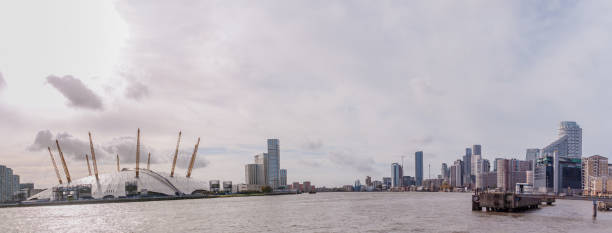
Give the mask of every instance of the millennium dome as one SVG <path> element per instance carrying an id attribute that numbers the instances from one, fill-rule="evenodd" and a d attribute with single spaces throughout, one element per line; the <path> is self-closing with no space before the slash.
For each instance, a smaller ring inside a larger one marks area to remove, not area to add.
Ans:
<path id="1" fill-rule="evenodd" d="M 52 201 L 74 199 L 103 199 L 120 198 L 134 196 L 177 196 L 193 194 L 199 192 L 208 190 L 208 184 L 203 181 L 197 180 L 193 178 L 171 176 L 167 173 L 157 172 L 146 169 L 139 169 L 139 177 L 136 177 L 135 169 L 124 169 L 119 172 L 100 174 L 98 180 L 93 176 L 89 176 L 75 180 L 69 183 L 60 184 L 48 189 L 29 198 L 28 200 L 47 200 Z"/>

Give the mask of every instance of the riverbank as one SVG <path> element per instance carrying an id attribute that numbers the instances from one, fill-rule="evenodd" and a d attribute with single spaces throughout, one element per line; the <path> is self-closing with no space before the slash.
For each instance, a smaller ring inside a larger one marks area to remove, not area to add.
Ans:
<path id="1" fill-rule="evenodd" d="M 47 206 L 75 205 L 97 204 L 112 203 L 137 202 L 163 201 L 178 200 L 198 199 L 221 198 L 241 197 L 260 196 L 290 195 L 297 193 L 284 192 L 282 193 L 239 193 L 235 194 L 213 195 L 191 195 L 175 196 L 153 197 L 124 198 L 110 199 L 96 199 L 82 200 L 60 201 L 36 202 L 26 202 L 10 204 L 0 204 L 0 208 L 13 208 L 24 207 Z"/>

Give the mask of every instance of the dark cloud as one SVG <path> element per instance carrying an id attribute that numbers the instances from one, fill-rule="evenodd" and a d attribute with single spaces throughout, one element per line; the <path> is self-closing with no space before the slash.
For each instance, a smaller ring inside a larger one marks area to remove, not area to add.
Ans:
<path id="1" fill-rule="evenodd" d="M 140 100 L 148 96 L 149 96 L 149 88 L 145 85 L 139 82 L 130 82 L 127 87 L 125 91 L 125 95 L 128 99 L 129 98 L 137 100 Z"/>
<path id="2" fill-rule="evenodd" d="M 309 141 L 307 142 L 302 146 L 306 149 L 311 150 L 318 150 L 322 148 L 323 146 L 323 142 L 321 140 L 317 140 L 315 141 Z"/>
<path id="3" fill-rule="evenodd" d="M 121 162 L 131 163 L 135 163 L 136 159 L 136 148 L 137 142 L 136 137 L 121 137 L 112 139 L 110 142 L 106 142 L 102 147 L 103 151 L 107 153 L 114 156 L 118 154 Z M 151 153 L 151 162 L 152 164 L 160 162 L 161 160 L 157 154 L 154 149 L 146 145 L 141 141 L 140 148 L 140 163 L 146 163 L 147 159 L 148 153 Z"/>
<path id="4" fill-rule="evenodd" d="M 38 132 L 33 143 L 26 149 L 30 151 L 41 151 L 46 150 L 49 146 L 56 154 L 57 148 L 55 141 L 57 139 L 65 156 L 71 160 L 85 160 L 84 154 L 90 154 L 90 145 L 86 134 L 83 140 L 75 137 L 68 133 L 59 133 L 54 136 L 50 130 L 43 130 Z M 93 144 L 98 162 L 103 163 L 111 161 L 114 162 L 117 154 L 119 154 L 121 163 L 135 163 L 136 145 L 136 137 L 118 137 L 102 144 L 103 145 Z M 160 158 L 154 149 L 141 142 L 140 148 L 141 156 L 140 162 L 146 164 L 148 153 L 152 153 L 151 160 L 152 164 L 163 162 L 167 160 L 165 157 Z"/>
<path id="5" fill-rule="evenodd" d="M 6 85 L 6 83 L 1 72 L 0 73 L 0 89 L 4 88 Z"/>
<path id="6" fill-rule="evenodd" d="M 343 152 L 332 152 L 329 156 L 330 161 L 335 164 L 340 166 L 344 166 L 353 168 L 360 172 L 374 172 L 374 167 L 375 161 L 371 158 L 361 158 L 357 156 L 348 154 Z"/>
<path id="7" fill-rule="evenodd" d="M 97 110 L 102 110 L 103 108 L 102 99 L 90 89 L 79 79 L 73 77 L 69 75 L 63 77 L 59 77 L 51 75 L 46 78 L 48 83 L 49 83 L 68 99 L 69 103 L 67 104 L 72 107 L 79 108 L 83 108 Z"/>
<path id="8" fill-rule="evenodd" d="M 63 153 L 68 159 L 77 160 L 85 160 L 84 155 L 90 153 L 90 149 L 89 142 L 78 139 L 67 133 L 59 133 L 54 136 L 50 130 L 44 130 L 38 132 L 32 145 L 27 148 L 30 151 L 40 151 L 45 150 L 50 146 L 52 150 L 57 156 L 57 146 L 55 140 L 58 140 Z M 98 156 L 98 152 L 96 155 Z"/>

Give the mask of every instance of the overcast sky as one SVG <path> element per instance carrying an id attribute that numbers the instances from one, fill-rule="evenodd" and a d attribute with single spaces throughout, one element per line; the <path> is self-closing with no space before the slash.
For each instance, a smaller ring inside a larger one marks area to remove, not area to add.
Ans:
<path id="1" fill-rule="evenodd" d="M 108 1 L 15 1 L 0 2 L 0 163 L 12 167 L 24 182 L 35 182 L 38 187 L 47 187 L 57 182 L 46 147 L 58 139 L 63 146 L 73 178 L 87 175 L 84 154 L 89 152 L 88 131 L 92 132 L 102 172 L 114 172 L 114 156 L 119 153 L 124 166 L 134 166 L 136 130 L 142 129 L 143 153 L 151 152 L 155 170 L 168 172 L 179 129 L 183 132 L 178 172 L 183 174 L 197 138 L 201 137 L 197 166 L 192 176 L 203 180 L 216 179 L 244 182 L 244 165 L 253 162 L 253 155 L 266 151 L 266 138 L 280 138 L 281 167 L 288 169 L 288 182 L 311 180 L 317 187 L 350 184 L 369 175 L 378 180 L 390 174 L 390 165 L 405 156 L 405 174 L 414 175 L 414 151 L 424 150 L 425 178 L 430 164 L 432 177 L 439 174 L 441 162 L 453 163 L 471 144 L 482 144 L 485 158 L 524 158 L 526 148 L 542 147 L 556 139 L 560 120 L 577 121 L 583 129 L 585 155 L 612 155 L 610 139 L 612 106 L 612 1 L 195 1 L 152 1 L 148 0 Z"/>

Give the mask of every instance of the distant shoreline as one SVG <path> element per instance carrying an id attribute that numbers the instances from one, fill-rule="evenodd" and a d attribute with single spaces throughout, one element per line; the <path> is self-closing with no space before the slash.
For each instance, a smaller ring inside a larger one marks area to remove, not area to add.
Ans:
<path id="1" fill-rule="evenodd" d="M 181 200 L 198 199 L 221 198 L 239 197 L 262 196 L 289 195 L 297 193 L 290 193 L 253 193 L 241 194 L 211 195 L 189 195 L 179 196 L 157 197 L 146 197 L 132 198 L 110 199 L 97 199 L 83 200 L 61 201 L 37 202 L 22 203 L 8 204 L 0 204 L 0 208 L 10 208 L 29 207 L 50 206 L 73 205 L 99 204 L 108 203 L 140 202 L 159 201 Z"/>

